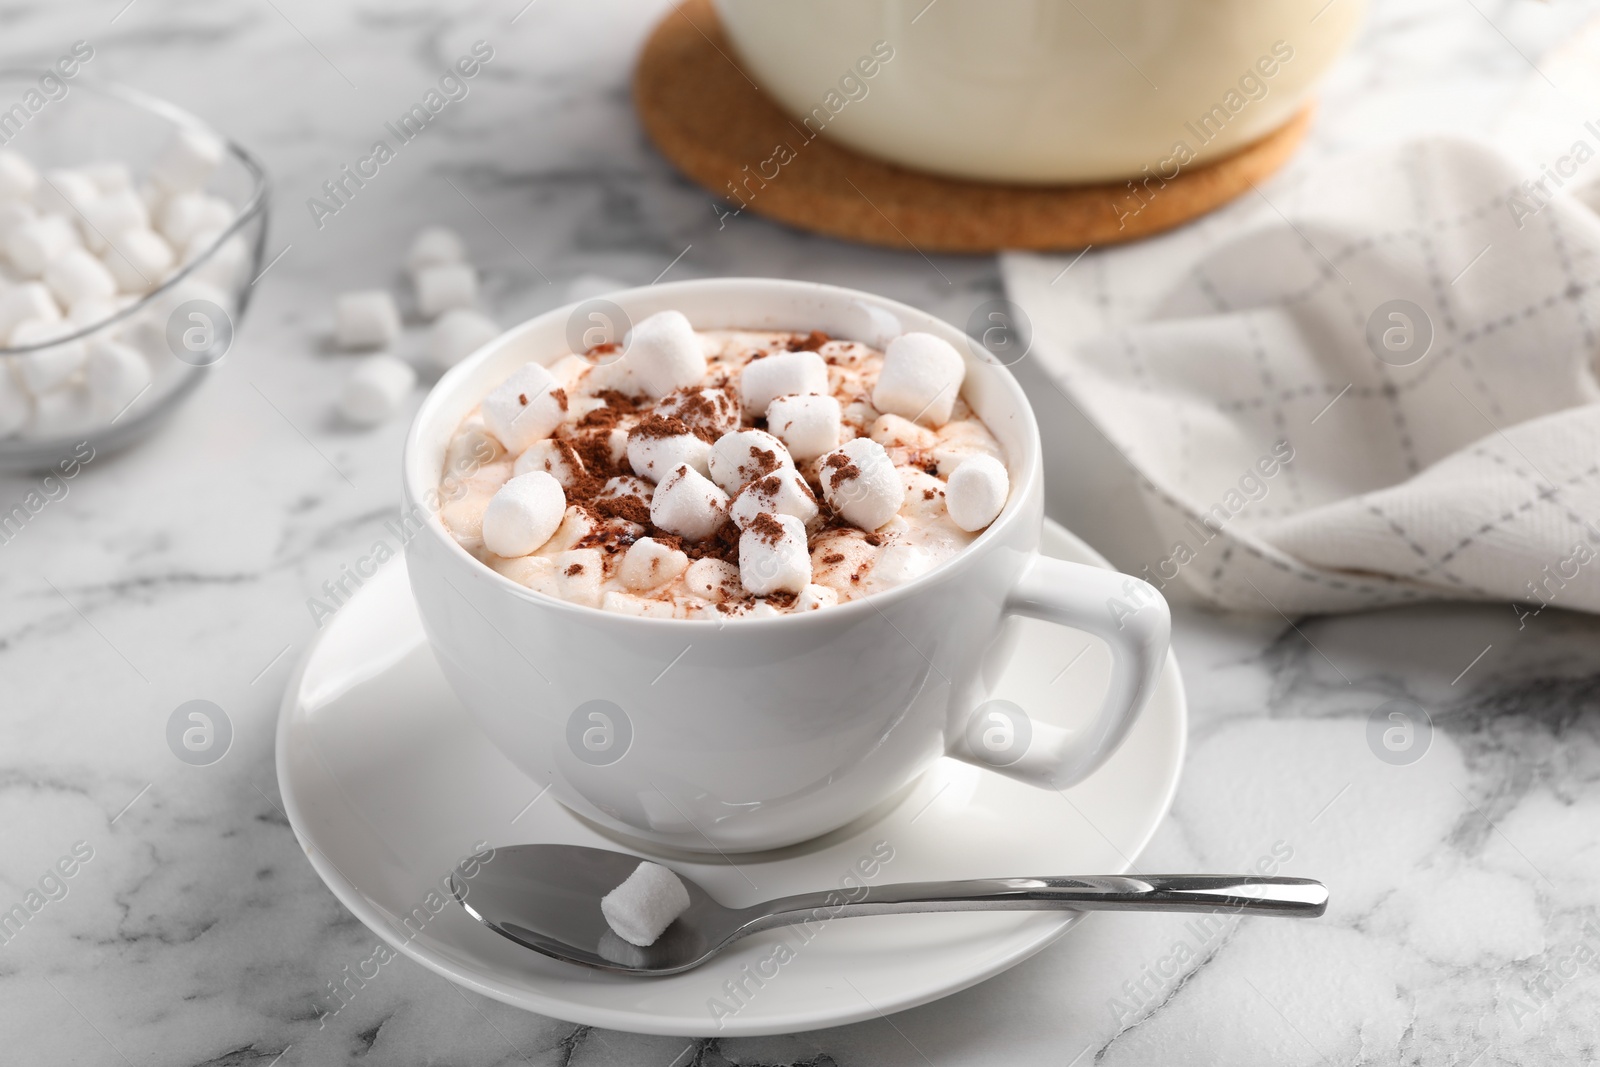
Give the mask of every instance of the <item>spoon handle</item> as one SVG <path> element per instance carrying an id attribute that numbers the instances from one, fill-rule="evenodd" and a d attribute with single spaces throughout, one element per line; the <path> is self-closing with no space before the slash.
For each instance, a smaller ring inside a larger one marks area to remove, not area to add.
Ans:
<path id="1" fill-rule="evenodd" d="M 1314 918 L 1324 914 L 1329 896 L 1323 884 L 1312 879 L 1185 874 L 1002 878 L 864 886 L 784 897 L 747 909 L 748 918 L 742 932 L 845 916 L 925 912 L 1014 910 L 1142 910 L 1180 912 L 1220 912 Z"/>

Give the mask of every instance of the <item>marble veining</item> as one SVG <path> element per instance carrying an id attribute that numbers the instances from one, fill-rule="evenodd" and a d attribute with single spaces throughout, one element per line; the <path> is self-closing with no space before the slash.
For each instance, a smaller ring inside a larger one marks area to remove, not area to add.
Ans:
<path id="1" fill-rule="evenodd" d="M 404 958 L 386 964 L 344 1011 L 318 1023 L 324 987 L 372 954 L 377 939 L 335 902 L 304 860 L 277 801 L 272 749 L 277 704 L 291 665 L 316 634 L 305 600 L 371 547 L 398 510 L 397 457 L 404 419 L 365 435 L 341 429 L 330 412 L 341 359 L 326 348 L 332 291 L 393 282 L 402 249 L 419 223 L 447 221 L 468 236 L 494 313 L 506 325 L 561 302 L 572 280 L 590 274 L 630 283 L 735 273 L 803 277 L 872 289 L 962 322 L 1000 287 L 994 261 L 861 249 L 786 230 L 746 214 L 720 226 L 711 200 L 655 157 L 628 112 L 628 61 L 663 3 L 556 0 L 454 3 L 197 5 L 168 0 L 0 9 L 0 49 L 12 66 L 41 61 L 79 38 L 96 45 L 95 75 L 123 80 L 191 107 L 261 153 L 276 179 L 270 256 L 239 344 L 175 421 L 132 453 L 99 457 L 0 551 L 0 910 L 36 894 L 47 902 L 0 946 L 0 1061 L 19 1064 L 925 1064 L 1552 1064 L 1592 1060 L 1599 993 L 1600 621 L 1552 610 L 1519 623 L 1511 607 L 1442 605 L 1302 621 L 1178 611 L 1176 645 L 1190 689 L 1194 732 L 1177 806 L 1139 866 L 1146 870 L 1254 869 L 1325 878 L 1335 903 L 1323 922 L 1197 922 L 1194 916 L 1096 916 L 1039 956 L 976 988 L 884 1021 L 767 1039 L 689 1041 L 614 1033 L 537 1017 L 462 991 Z M 1375 5 L 1354 52 L 1331 75 L 1312 142 L 1295 167 L 1374 140 L 1424 130 L 1480 131 L 1533 74 L 1526 60 L 1569 37 L 1600 5 L 1394 0 Z M 478 39 L 496 52 L 471 89 L 319 230 L 304 202 Z M 233 725 L 229 754 L 209 767 L 179 763 L 164 738 L 171 710 L 193 698 L 215 701 Z M 1403 766 L 1379 759 L 1368 735 L 1372 713 L 1399 699 L 1428 710 L 1432 727 L 1411 737 L 1427 754 Z M 1113 553 L 1133 515 L 1057 484 L 1055 513 Z M 3 476 L 0 504 L 22 499 L 34 482 Z M 1059 471 L 1099 462 L 1088 446 L 1055 459 Z"/>

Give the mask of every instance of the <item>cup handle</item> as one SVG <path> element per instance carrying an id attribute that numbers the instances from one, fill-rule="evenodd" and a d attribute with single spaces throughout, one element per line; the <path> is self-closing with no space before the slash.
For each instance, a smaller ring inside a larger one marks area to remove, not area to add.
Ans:
<path id="1" fill-rule="evenodd" d="M 1153 691 L 1167 658 L 1171 625 L 1169 608 L 1163 597 L 1150 584 L 1121 572 L 1035 555 L 1011 590 L 1003 607 L 1006 614 L 1034 618 L 1084 631 L 1105 641 L 1112 652 L 1111 680 L 1104 702 L 1092 722 L 1071 729 L 1044 722 L 1006 702 L 990 701 L 967 714 L 961 735 L 952 739 L 950 756 L 1044 788 L 1066 789 L 1091 775 L 1119 748 Z"/>

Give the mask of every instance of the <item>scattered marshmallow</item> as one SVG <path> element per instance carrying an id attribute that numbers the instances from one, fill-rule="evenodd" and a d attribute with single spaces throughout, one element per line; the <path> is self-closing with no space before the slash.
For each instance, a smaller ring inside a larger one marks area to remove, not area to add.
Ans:
<path id="1" fill-rule="evenodd" d="M 736 493 L 749 481 L 775 470 L 793 468 L 793 459 L 781 441 L 770 433 L 754 429 L 737 431 L 723 435 L 713 444 L 709 460 L 709 475 L 727 493 Z"/>
<path id="2" fill-rule="evenodd" d="M 703 558 L 690 564 L 684 575 L 684 586 L 692 597 L 712 602 L 720 602 L 740 588 L 738 569 L 724 561 L 712 558 Z"/>
<path id="3" fill-rule="evenodd" d="M 191 192 L 177 195 L 166 201 L 157 216 L 157 229 L 176 246 L 185 246 L 198 235 L 207 231 L 224 229 L 233 223 L 234 215 L 232 207 L 224 199 Z"/>
<path id="4" fill-rule="evenodd" d="M 80 169 L 80 173 L 92 182 L 101 195 L 110 195 L 133 190 L 134 181 L 132 172 L 128 165 L 119 161 L 106 161 L 85 166 Z"/>
<path id="5" fill-rule="evenodd" d="M 401 331 L 400 315 L 392 296 L 385 290 L 367 290 L 341 294 L 337 297 L 335 307 L 335 341 L 338 346 L 345 349 L 377 348 L 390 346 L 399 336 Z"/>
<path id="6" fill-rule="evenodd" d="M 521 556 L 530 554 L 545 545 L 563 521 L 566 509 L 565 493 L 554 477 L 544 471 L 532 471 L 512 478 L 498 489 L 483 512 L 482 534 L 485 547 L 499 556 Z"/>
<path id="7" fill-rule="evenodd" d="M 7 237 L 5 249 L 8 258 L 21 274 L 28 278 L 37 278 L 42 276 L 49 264 L 79 243 L 77 231 L 69 221 L 61 215 L 47 214 L 18 226 Z"/>
<path id="8" fill-rule="evenodd" d="M 149 212 L 136 192 L 129 188 L 119 192 L 104 194 L 84 205 L 79 223 L 85 245 L 97 253 L 102 253 L 120 234 L 130 230 L 147 229 L 150 223 Z"/>
<path id="9" fill-rule="evenodd" d="M 653 599 L 613 590 L 605 592 L 600 607 L 605 611 L 637 617 L 671 618 L 675 616 L 674 606 L 669 600 Z"/>
<path id="10" fill-rule="evenodd" d="M 454 309 L 440 316 L 434 324 L 429 337 L 428 350 L 430 361 L 441 370 L 454 366 L 471 353 L 499 336 L 502 331 L 492 320 L 479 312 L 467 309 Z"/>
<path id="11" fill-rule="evenodd" d="M 629 496 L 636 496 L 648 506 L 654 492 L 654 486 L 644 479 L 630 475 L 619 475 L 608 479 L 595 499 L 618 499 Z"/>
<path id="12" fill-rule="evenodd" d="M 601 899 L 601 911 L 612 931 L 629 943 L 642 947 L 652 945 L 673 921 L 690 907 L 690 898 L 681 880 L 668 868 L 649 862 L 642 862 L 624 882 Z"/>
<path id="13" fill-rule="evenodd" d="M 152 382 L 149 364 L 138 350 L 121 342 L 99 338 L 88 344 L 84 369 L 86 383 L 93 408 L 100 419 L 108 421 L 119 416 Z"/>
<path id="14" fill-rule="evenodd" d="M 933 430 L 918 425 L 899 415 L 885 414 L 878 417 L 869 428 L 868 437 L 887 447 L 907 447 L 927 450 L 934 448 L 940 438 Z"/>
<path id="15" fill-rule="evenodd" d="M 882 445 L 867 438 L 856 438 L 821 458 L 820 478 L 827 503 L 853 525 L 869 532 L 877 529 L 894 517 L 904 500 L 905 490 L 896 468 Z"/>
<path id="16" fill-rule="evenodd" d="M 627 588 L 636 592 L 654 589 L 676 578 L 689 567 L 688 556 L 680 550 L 672 548 L 650 537 L 642 537 L 630 546 L 617 569 L 616 578 Z"/>
<path id="17" fill-rule="evenodd" d="M 673 425 L 664 420 L 651 418 L 629 431 L 627 442 L 627 457 L 629 465 L 636 474 L 657 483 L 680 465 L 686 465 L 703 475 L 709 475 L 709 461 L 712 445 L 690 432 L 672 433 L 664 431 L 663 425 Z"/>
<path id="18" fill-rule="evenodd" d="M 838 601 L 838 591 L 828 586 L 813 584 L 809 584 L 800 592 L 795 605 L 797 611 L 809 611 L 837 605 Z"/>
<path id="19" fill-rule="evenodd" d="M 93 254 L 82 248 L 69 248 L 47 264 L 43 276 L 45 283 L 63 306 L 70 307 L 82 300 L 93 298 L 109 298 L 117 293 L 118 287 L 115 277 Z"/>
<path id="20" fill-rule="evenodd" d="M 369 427 L 378 425 L 393 417 L 401 408 L 416 384 L 417 376 L 410 364 L 387 354 L 377 354 L 362 359 L 351 369 L 342 386 L 338 402 L 339 410 L 343 417 L 356 426 Z"/>
<path id="21" fill-rule="evenodd" d="M 440 226 L 431 226 L 419 231 L 413 240 L 405 260 L 406 270 L 414 276 L 419 272 L 430 267 L 463 262 L 467 259 L 464 241 L 452 229 Z"/>
<path id="22" fill-rule="evenodd" d="M 518 453 L 524 451 L 535 441 L 549 437 L 565 416 L 565 393 L 557 388 L 550 372 L 538 362 L 528 362 L 485 397 L 480 408 L 488 428 L 508 450 Z"/>
<path id="23" fill-rule="evenodd" d="M 728 496 L 717 484 L 687 465 L 679 467 L 658 485 L 651 499 L 650 515 L 652 523 L 671 533 L 696 542 L 712 537 L 725 521 L 729 502 Z"/>
<path id="24" fill-rule="evenodd" d="M 573 549 L 554 555 L 558 595 L 564 600 L 591 607 L 599 607 L 602 600 L 601 584 L 604 576 L 602 558 L 599 549 Z"/>
<path id="25" fill-rule="evenodd" d="M 477 302 L 477 276 L 475 268 L 466 263 L 448 263 L 423 268 L 416 272 L 414 279 L 418 309 L 424 317 L 431 320 L 450 310 L 472 308 Z"/>
<path id="26" fill-rule="evenodd" d="M 971 455 L 949 477 L 946 490 L 946 507 L 951 519 L 966 532 L 978 532 L 993 522 L 1005 505 L 1009 492 L 1009 477 L 1005 466 L 998 460 L 986 455 Z"/>
<path id="27" fill-rule="evenodd" d="M 635 324 L 627 336 L 623 359 L 630 364 L 637 383 L 652 397 L 658 399 L 678 389 L 686 389 L 701 382 L 706 373 L 707 363 L 702 343 L 686 316 L 674 309 L 656 313 Z"/>
<path id="28" fill-rule="evenodd" d="M 0 202 L 0 247 L 3 247 L 3 243 L 18 227 L 37 218 L 37 213 L 31 204 L 23 201 L 9 200 Z"/>
<path id="29" fill-rule="evenodd" d="M 0 366 L 0 438 L 6 438 L 16 434 L 25 428 L 33 416 L 33 402 L 28 392 L 6 366 Z"/>
<path id="30" fill-rule="evenodd" d="M 53 321 L 61 318 L 61 312 L 49 290 L 44 284 L 37 282 L 28 282 L 5 291 L 0 297 L 0 337 L 9 338 L 13 331 L 26 320 Z"/>
<path id="31" fill-rule="evenodd" d="M 533 443 L 517 457 L 513 473 L 519 475 L 530 471 L 541 470 L 551 475 L 566 489 L 572 489 L 585 474 L 583 463 L 571 446 L 567 443 L 547 438 Z"/>
<path id="32" fill-rule="evenodd" d="M 162 237 L 147 229 L 133 229 L 117 234 L 104 254 L 103 261 L 117 283 L 119 290 L 125 293 L 144 293 L 165 279 L 175 260 L 174 250 Z"/>
<path id="33" fill-rule="evenodd" d="M 97 421 L 92 399 L 86 387 L 80 384 L 72 384 L 41 394 L 35 394 L 31 421 L 22 433 L 25 437 L 44 440 L 75 435 L 93 426 Z"/>
<path id="34" fill-rule="evenodd" d="M 766 514 L 759 517 L 741 533 L 739 544 L 739 566 L 741 583 L 746 591 L 758 597 L 777 592 L 801 593 L 811 581 L 811 567 L 805 524 L 795 516 Z"/>
<path id="35" fill-rule="evenodd" d="M 220 165 L 225 153 L 224 141 L 206 132 L 190 128 L 182 128 L 175 131 L 151 167 L 150 176 L 161 188 L 172 193 L 192 192 L 205 186 Z"/>
<path id="36" fill-rule="evenodd" d="M 765 411 L 773 400 L 781 396 L 830 393 L 827 366 L 821 356 L 812 351 L 793 351 L 772 354 L 749 362 L 741 372 L 740 385 L 743 404 L 748 411 Z"/>
<path id="37" fill-rule="evenodd" d="M 100 196 L 99 191 L 90 179 L 77 171 L 59 169 L 46 172 L 34 193 L 34 204 L 43 213 L 55 214 L 70 218 L 76 216 L 83 206 Z"/>
<path id="38" fill-rule="evenodd" d="M 18 372 L 23 382 L 36 398 L 65 384 L 83 365 L 86 355 L 83 343 L 74 341 L 21 353 L 16 356 Z M 23 322 L 12 331 L 8 342 L 12 348 L 43 344 L 78 331 L 72 325 L 59 319 L 52 321 L 34 319 Z"/>
<path id="39" fill-rule="evenodd" d="M 38 187 L 40 179 L 37 169 L 26 158 L 15 152 L 0 152 L 0 198 L 8 200 L 17 200 L 30 198 Z"/>
<path id="40" fill-rule="evenodd" d="M 838 447 L 840 442 L 842 419 L 840 402 L 831 395 L 806 395 L 779 396 L 771 401 L 766 412 L 768 430 L 782 441 L 794 459 L 803 462 L 817 457 Z"/>
<path id="41" fill-rule="evenodd" d="M 912 332 L 895 337 L 886 348 L 882 369 L 872 393 L 872 403 L 879 411 L 899 415 L 916 422 L 937 426 L 948 422 L 965 375 L 965 360 L 951 344 L 931 334 Z"/>
<path id="42" fill-rule="evenodd" d="M 812 492 L 802 476 L 793 469 L 785 468 L 751 481 L 735 497 L 730 507 L 729 516 L 742 530 L 749 530 L 761 514 L 793 516 L 809 527 L 819 514 L 819 507 Z"/>
<path id="43" fill-rule="evenodd" d="M 727 390 L 717 387 L 682 390 L 666 397 L 656 405 L 655 414 L 681 419 L 690 430 L 708 433 L 713 440 L 740 427 L 742 412 L 737 399 Z"/>

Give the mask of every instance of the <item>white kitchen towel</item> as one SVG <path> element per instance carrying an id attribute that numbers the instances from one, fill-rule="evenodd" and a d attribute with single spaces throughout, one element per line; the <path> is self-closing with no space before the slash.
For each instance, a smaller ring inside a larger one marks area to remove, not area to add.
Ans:
<path id="1" fill-rule="evenodd" d="M 1600 170 L 1594 151 L 1543 183 L 1484 145 L 1439 138 L 1333 160 L 1292 183 L 1273 183 L 1220 214 L 1172 234 L 1085 258 L 1007 254 L 1002 265 L 1008 296 L 1032 322 L 1032 359 L 1129 461 L 1164 550 L 1136 572 L 1165 590 L 1181 582 L 1220 607 L 1295 614 L 1444 598 L 1503 601 L 1521 616 L 1549 605 L 1600 612 L 1600 217 L 1572 192 Z M 1584 133 L 1600 150 L 1600 128 Z"/>

